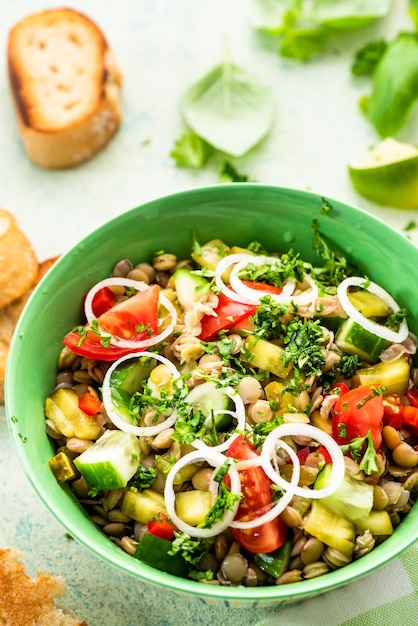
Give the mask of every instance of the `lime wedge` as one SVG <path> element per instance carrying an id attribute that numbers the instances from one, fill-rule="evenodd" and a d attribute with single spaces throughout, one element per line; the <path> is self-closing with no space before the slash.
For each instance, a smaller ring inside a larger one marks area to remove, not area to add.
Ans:
<path id="1" fill-rule="evenodd" d="M 362 161 L 349 164 L 348 169 L 352 184 L 359 194 L 377 204 L 402 209 L 413 209 L 418 208 L 418 147 L 399 142 L 392 138 L 387 138 L 370 150 Z"/>

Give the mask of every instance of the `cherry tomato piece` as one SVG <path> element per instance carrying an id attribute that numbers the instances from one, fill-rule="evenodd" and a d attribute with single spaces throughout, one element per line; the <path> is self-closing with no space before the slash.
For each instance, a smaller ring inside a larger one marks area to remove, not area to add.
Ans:
<path id="1" fill-rule="evenodd" d="M 382 394 L 378 392 L 377 388 L 372 386 L 360 386 L 349 391 L 341 396 L 334 405 L 332 420 L 332 433 L 333 437 L 340 445 L 349 443 L 352 439 L 366 436 L 369 430 L 374 443 L 375 450 L 379 450 L 382 440 L 382 434 L 384 407 Z"/>
<path id="2" fill-rule="evenodd" d="M 237 520 L 244 518 L 250 520 L 265 513 L 272 501 L 271 482 L 260 465 L 239 471 L 241 481 L 243 497 L 239 505 L 236 517 Z M 286 541 L 286 527 L 278 515 L 274 520 L 251 529 L 230 529 L 236 541 L 250 552 L 255 553 L 268 553 L 277 549 Z M 248 460 L 258 455 L 251 443 L 243 435 L 239 435 L 233 442 L 226 453 L 227 456 L 240 460 Z"/>
<path id="3" fill-rule="evenodd" d="M 104 287 L 98 291 L 93 298 L 92 304 L 92 308 L 93 312 L 96 317 L 100 317 L 104 313 L 114 306 L 116 300 L 115 295 L 108 287 Z"/>
<path id="4" fill-rule="evenodd" d="M 202 330 L 199 338 L 204 341 L 209 341 L 218 335 L 220 331 L 230 329 L 237 324 L 248 318 L 256 312 L 257 305 L 249 304 L 244 304 L 231 299 L 221 293 L 218 297 L 218 305 L 215 310 L 216 315 L 205 315 L 201 321 Z"/>
<path id="5" fill-rule="evenodd" d="M 281 287 L 276 286 L 261 282 L 243 280 L 242 283 L 248 287 L 257 291 L 262 291 L 266 292 L 270 294 L 281 294 L 283 290 Z"/>
<path id="6" fill-rule="evenodd" d="M 97 318 L 98 324 L 105 331 L 116 337 L 133 340 L 142 340 L 158 332 L 158 301 L 159 289 L 158 285 L 152 285 L 147 289 L 117 304 Z M 98 334 L 89 329 L 92 325 L 86 324 L 84 337 L 79 331 L 72 331 L 65 336 L 63 343 L 76 354 L 89 358 L 107 361 L 114 361 L 127 354 L 140 351 L 146 348 L 123 348 L 113 344 L 103 346 L 101 338 Z"/>

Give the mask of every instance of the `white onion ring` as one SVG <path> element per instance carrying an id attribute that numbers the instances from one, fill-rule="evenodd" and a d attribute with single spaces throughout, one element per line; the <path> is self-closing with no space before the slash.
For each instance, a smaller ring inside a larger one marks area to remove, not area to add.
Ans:
<path id="1" fill-rule="evenodd" d="M 240 254 L 232 254 L 225 257 L 219 261 L 216 267 L 215 284 L 222 292 L 226 296 L 238 302 L 246 304 L 253 304 L 253 299 L 248 298 L 240 295 L 225 285 L 221 275 L 233 264 L 243 261 L 248 261 L 255 258 L 250 254 Z"/>
<path id="2" fill-rule="evenodd" d="M 237 421 L 236 430 L 244 430 L 246 421 L 245 410 L 244 404 L 240 396 L 232 387 L 228 386 L 229 387 L 219 387 L 228 397 L 232 399 L 235 405 L 235 411 L 223 410 L 215 411 L 214 414 L 222 414 L 226 413 L 231 415 Z M 218 452 L 222 452 L 226 450 L 239 433 L 235 433 L 224 442 L 215 446 L 209 446 L 199 439 L 195 439 L 191 444 L 195 448 L 203 451 L 207 449 Z M 207 383 L 200 384 L 193 389 L 191 391 L 185 399 L 185 403 L 193 403 L 195 402 L 208 393 L 207 388 Z"/>
<path id="3" fill-rule="evenodd" d="M 291 457 L 293 462 L 293 469 L 291 481 L 287 482 L 286 493 L 265 513 L 254 519 L 246 521 L 233 520 L 230 525 L 230 527 L 238 529 L 249 529 L 256 528 L 266 523 L 271 521 L 281 514 L 288 504 L 289 504 L 295 493 L 295 488 L 297 487 L 300 475 L 300 462 L 294 450 L 284 441 L 278 441 L 277 443 L 287 451 Z M 241 461 L 236 467 L 235 469 L 244 468 Z M 259 459 L 254 459 L 256 463 Z M 245 468 L 249 467 L 247 464 Z"/>
<path id="4" fill-rule="evenodd" d="M 136 358 L 149 357 L 163 363 L 169 368 L 175 379 L 178 379 L 182 376 L 172 362 L 160 355 L 145 351 L 138 354 L 133 353 L 126 355 L 115 361 L 107 371 L 103 381 L 102 390 L 103 403 L 108 417 L 117 428 L 125 432 L 131 433 L 138 436 L 152 436 L 173 425 L 177 418 L 177 412 L 175 408 L 167 419 L 153 426 L 145 427 L 135 426 L 134 424 L 127 422 L 112 402 L 110 380 L 113 372 L 122 362 Z"/>
<path id="5" fill-rule="evenodd" d="M 160 294 L 159 299 L 160 304 L 167 310 L 171 318 L 171 322 L 162 332 L 142 340 L 127 340 L 113 336 L 106 332 L 102 333 L 110 338 L 110 343 L 115 346 L 139 351 L 150 347 L 159 343 L 172 334 L 175 323 L 177 319 L 177 313 L 174 306 L 164 295 Z M 151 287 L 147 283 L 126 278 L 120 277 L 111 277 L 101 281 L 91 288 L 86 297 L 84 305 L 85 315 L 88 323 L 91 323 L 95 317 L 92 306 L 95 295 L 102 289 L 106 287 L 117 286 L 132 287 L 139 291 L 144 291 Z"/>
<path id="6" fill-rule="evenodd" d="M 203 451 L 199 450 L 189 453 L 182 457 L 176 462 L 167 475 L 164 492 L 164 497 L 168 516 L 178 529 L 193 537 L 203 538 L 207 538 L 215 536 L 229 527 L 236 513 L 239 503 L 238 499 L 233 508 L 225 511 L 222 519 L 209 528 L 198 528 L 190 525 L 183 521 L 176 513 L 175 506 L 174 478 L 179 470 L 190 463 L 206 461 L 215 468 L 219 469 L 227 459 L 222 453 L 213 451 L 209 448 Z M 227 473 L 230 477 L 231 485 L 231 492 L 241 496 L 241 485 L 238 473 L 233 463 L 231 464 Z"/>
<path id="7" fill-rule="evenodd" d="M 304 436 L 318 441 L 326 448 L 332 459 L 332 469 L 329 483 L 327 487 L 320 489 L 309 489 L 297 486 L 292 489 L 294 494 L 313 499 L 319 499 L 328 496 L 336 490 L 343 479 L 345 472 L 344 458 L 340 448 L 334 439 L 329 435 L 320 429 L 309 424 L 282 424 L 268 434 L 264 442 L 261 454 L 262 460 L 262 466 L 265 472 L 273 482 L 286 489 L 289 484 L 271 465 L 271 460 L 275 452 L 278 441 L 281 437 L 290 436 Z"/>
<path id="8" fill-rule="evenodd" d="M 242 281 L 238 276 L 238 273 L 246 267 L 250 263 L 264 265 L 266 264 L 271 265 L 278 263 L 279 259 L 275 257 L 261 256 L 251 256 L 243 261 L 236 263 L 230 274 L 230 284 L 234 291 L 243 297 L 247 298 L 252 301 L 252 303 L 257 304 L 261 298 L 269 294 L 273 300 L 280 303 L 283 302 L 287 302 L 295 288 L 295 283 L 291 281 L 284 282 L 282 293 L 278 294 L 270 293 L 266 284 L 266 290 L 257 290 L 247 286 Z"/>
<path id="9" fill-rule="evenodd" d="M 405 319 L 403 319 L 397 332 L 379 324 L 364 316 L 350 301 L 347 294 L 347 288 L 350 286 L 361 286 L 368 285 L 365 289 L 378 296 L 396 313 L 400 308 L 396 301 L 381 287 L 375 283 L 360 277 L 348 277 L 341 282 L 338 286 L 337 291 L 338 298 L 342 307 L 347 315 L 369 332 L 392 343 L 402 343 L 408 336 L 409 331 L 407 323 Z"/>

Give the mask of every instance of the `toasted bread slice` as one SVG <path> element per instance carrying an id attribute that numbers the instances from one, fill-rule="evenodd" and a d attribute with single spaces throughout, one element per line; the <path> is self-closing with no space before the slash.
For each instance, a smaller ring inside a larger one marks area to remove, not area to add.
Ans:
<path id="1" fill-rule="evenodd" d="M 28 16 L 19 22 L 10 30 L 7 47 L 9 79 L 22 139 L 28 157 L 35 163 L 46 168 L 63 168 L 73 166 L 91 157 L 104 147 L 119 128 L 122 116 L 119 100 L 121 81 L 121 75 L 115 63 L 107 41 L 98 26 L 82 13 L 66 8 L 42 11 Z"/>
<path id="2" fill-rule="evenodd" d="M 21 296 L 35 283 L 39 271 L 37 258 L 31 244 L 26 236 L 22 231 L 13 215 L 4 209 L 0 209 L 0 309 Z"/>
<path id="3" fill-rule="evenodd" d="M 10 344 L 16 324 L 25 305 L 34 288 L 58 257 L 54 257 L 44 261 L 39 264 L 38 271 L 35 284 L 21 296 L 6 306 L 0 309 L 0 405 L 4 405 L 4 385 L 6 365 Z"/>
<path id="4" fill-rule="evenodd" d="M 0 624 L 7 626 L 87 626 L 87 622 L 81 621 L 66 610 L 57 606 L 54 602 L 54 598 L 64 596 L 66 592 L 66 586 L 63 579 L 48 573 L 39 573 L 36 578 L 32 578 L 26 574 L 24 564 L 19 560 L 22 553 L 14 549 L 0 549 Z"/>

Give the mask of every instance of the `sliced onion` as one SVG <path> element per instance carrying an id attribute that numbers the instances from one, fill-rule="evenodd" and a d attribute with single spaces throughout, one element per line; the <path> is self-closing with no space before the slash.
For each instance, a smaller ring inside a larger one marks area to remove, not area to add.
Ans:
<path id="1" fill-rule="evenodd" d="M 175 504 L 174 479 L 178 471 L 190 463 L 207 462 L 217 470 L 224 464 L 227 459 L 222 453 L 207 448 L 204 451 L 198 450 L 189 453 L 182 457 L 176 462 L 167 475 L 164 492 L 164 497 L 168 516 L 177 527 L 180 530 L 193 537 L 202 538 L 207 538 L 215 536 L 229 527 L 235 515 L 239 505 L 239 499 L 234 505 L 233 509 L 225 511 L 222 519 L 209 528 L 198 528 L 188 524 L 182 520 L 176 513 Z M 232 463 L 227 472 L 230 478 L 232 493 L 241 496 L 241 485 L 238 472 Z"/>
<path id="2" fill-rule="evenodd" d="M 140 436 L 152 436 L 173 425 L 177 418 L 177 411 L 174 409 L 167 419 L 153 426 L 145 427 L 138 426 L 126 421 L 126 416 L 122 414 L 112 402 L 110 381 L 113 371 L 124 361 L 145 357 L 149 357 L 161 362 L 167 366 L 175 379 L 180 379 L 181 375 L 173 363 L 161 355 L 149 352 L 143 351 L 140 355 L 132 353 L 124 356 L 117 360 L 107 371 L 103 381 L 102 390 L 103 403 L 107 415 L 114 425 L 120 430 Z"/>
<path id="3" fill-rule="evenodd" d="M 300 477 L 300 464 L 299 459 L 293 449 L 284 441 L 279 440 L 275 442 L 287 451 L 293 462 L 293 469 L 291 481 L 286 483 L 286 491 L 274 505 L 265 513 L 253 519 L 246 521 L 233 520 L 230 524 L 230 527 L 238 529 L 252 529 L 260 526 L 275 519 L 278 515 L 282 513 L 293 497 Z M 244 461 L 237 464 L 236 469 L 246 469 L 250 465 L 243 466 Z M 258 464 L 258 459 L 254 458 L 254 464 Z M 262 463 L 261 457 L 260 462 Z"/>
<path id="4" fill-rule="evenodd" d="M 273 300 L 277 302 L 287 302 L 295 288 L 295 281 L 287 281 L 283 286 L 282 294 L 273 294 L 269 292 L 266 284 L 266 290 L 256 290 L 244 284 L 238 276 L 239 272 L 246 268 L 249 263 L 263 265 L 272 265 L 277 264 L 279 260 L 277 257 L 259 256 L 249 256 L 246 260 L 236 263 L 231 271 L 230 278 L 230 284 L 234 291 L 243 297 L 248 298 L 251 302 L 255 304 L 259 302 L 260 298 L 266 295 L 270 295 Z"/>
<path id="5" fill-rule="evenodd" d="M 379 297 L 396 313 L 400 308 L 396 301 L 381 287 L 373 282 L 366 281 L 366 279 L 361 277 L 348 277 L 339 284 L 337 289 L 337 293 L 340 303 L 346 314 L 365 329 L 375 335 L 393 343 L 402 343 L 408 336 L 409 331 L 407 323 L 405 319 L 403 319 L 397 332 L 394 331 L 365 317 L 352 303 L 349 298 L 347 292 L 348 287 L 353 286 L 361 286 Z"/>
<path id="6" fill-rule="evenodd" d="M 229 414 L 237 421 L 236 430 L 244 430 L 246 421 L 244 403 L 239 395 L 233 388 L 228 386 L 229 387 L 219 387 L 219 389 L 232 399 L 235 405 L 235 411 L 223 410 L 215 411 L 214 414 Z M 226 450 L 238 435 L 238 432 L 232 435 L 222 443 L 215 446 L 209 446 L 199 439 L 196 439 L 190 444 L 194 447 L 201 450 L 209 449 L 213 451 L 222 452 Z M 208 393 L 208 385 L 215 385 L 209 382 L 198 385 L 191 391 L 185 399 L 185 402 L 192 404 Z"/>
<path id="7" fill-rule="evenodd" d="M 225 257 L 218 262 L 216 269 L 215 284 L 222 292 L 226 296 L 238 302 L 249 304 L 253 304 L 253 299 L 243 296 L 241 296 L 233 290 L 226 286 L 222 278 L 222 274 L 232 265 L 239 262 L 245 261 L 249 262 L 249 260 L 254 259 L 254 256 L 250 254 L 243 254 L 232 254 Z"/>
<path id="8" fill-rule="evenodd" d="M 328 486 L 321 489 L 310 489 L 297 486 L 292 488 L 293 494 L 314 499 L 319 499 L 328 496 L 336 490 L 343 479 L 345 472 L 345 467 L 344 458 L 340 448 L 334 439 L 329 435 L 320 429 L 309 424 L 282 424 L 272 431 L 266 438 L 261 452 L 262 462 L 262 466 L 265 472 L 273 482 L 286 489 L 289 484 L 272 466 L 271 461 L 276 451 L 277 445 L 283 447 L 282 437 L 291 436 L 298 436 L 307 437 L 321 443 L 327 450 L 330 455 L 332 462 L 332 469 Z"/>
<path id="9" fill-rule="evenodd" d="M 112 345 L 137 351 L 143 350 L 159 343 L 172 334 L 177 318 L 177 313 L 174 306 L 164 295 L 160 294 L 159 299 L 160 304 L 168 311 L 171 321 L 169 325 L 160 333 L 151 336 L 142 340 L 126 340 L 109 334 L 105 332 L 103 334 L 110 337 L 110 342 Z M 85 314 L 88 323 L 91 323 L 95 317 L 92 306 L 95 295 L 104 287 L 121 286 L 134 288 L 138 291 L 144 291 L 151 286 L 147 283 L 126 278 L 120 277 L 111 277 L 101 281 L 91 288 L 86 297 L 84 306 Z"/>

